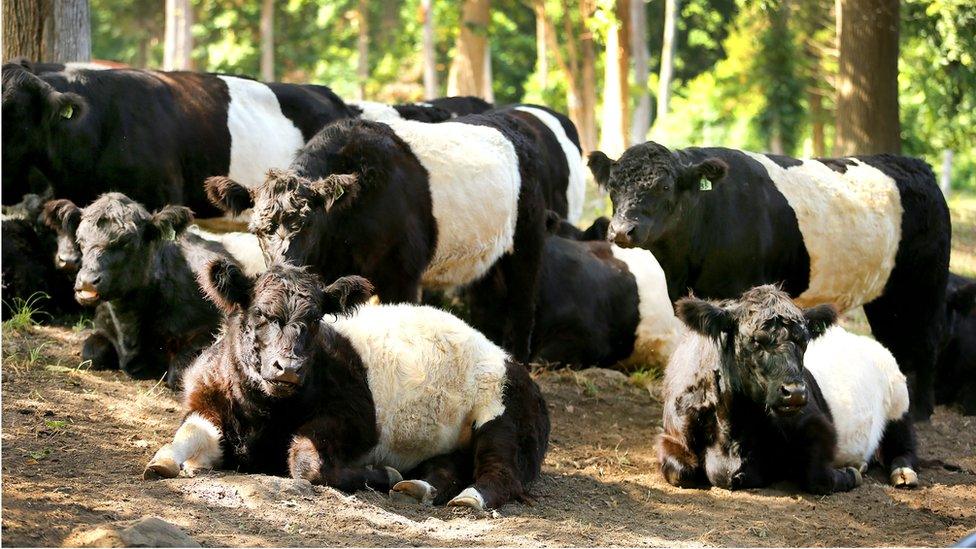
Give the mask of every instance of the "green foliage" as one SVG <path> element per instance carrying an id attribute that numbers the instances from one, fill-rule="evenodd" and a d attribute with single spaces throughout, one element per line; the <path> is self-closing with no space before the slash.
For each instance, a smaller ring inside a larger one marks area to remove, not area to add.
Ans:
<path id="1" fill-rule="evenodd" d="M 38 325 L 37 317 L 44 315 L 50 316 L 50 314 L 41 310 L 40 306 L 41 302 L 50 298 L 45 292 L 35 292 L 25 299 L 17 297 L 8 302 L 4 301 L 3 305 L 10 309 L 11 315 L 9 319 L 3 323 L 4 329 L 20 330 Z"/>

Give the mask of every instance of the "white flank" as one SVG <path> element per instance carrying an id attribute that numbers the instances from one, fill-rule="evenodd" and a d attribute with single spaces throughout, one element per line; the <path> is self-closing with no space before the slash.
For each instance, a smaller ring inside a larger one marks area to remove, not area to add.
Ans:
<path id="1" fill-rule="evenodd" d="M 557 118 L 548 112 L 541 109 L 525 106 L 520 106 L 515 109 L 523 111 L 534 116 L 546 125 L 556 137 L 564 153 L 569 169 L 568 183 L 566 194 L 568 207 L 567 220 L 574 224 L 578 223 L 582 213 L 585 197 L 585 180 L 584 161 L 580 149 L 571 141 Z"/>
<path id="2" fill-rule="evenodd" d="M 349 101 L 348 104 L 361 109 L 362 113 L 360 117 L 366 120 L 381 122 L 388 122 L 392 120 L 398 120 L 402 119 L 401 115 L 391 106 L 383 103 L 368 101 Z"/>
<path id="3" fill-rule="evenodd" d="M 906 380 L 890 352 L 875 340 L 848 332 L 839 327 L 832 327 L 823 336 L 811 342 L 804 357 L 804 365 L 814 376 L 830 409 L 838 439 L 835 466 L 856 466 L 870 460 L 878 446 L 888 421 L 899 419 L 908 410 L 909 400 Z"/>
<path id="4" fill-rule="evenodd" d="M 842 175 L 817 160 L 806 159 L 798 166 L 782 168 L 763 154 L 744 152 L 764 166 L 777 189 L 783 194 L 796 215 L 805 246 L 810 258 L 810 277 L 808 289 L 795 300 L 802 306 L 830 302 L 843 311 L 871 301 L 882 293 L 893 267 L 901 236 L 902 205 L 895 181 L 877 169 L 857 160 Z"/>
<path id="5" fill-rule="evenodd" d="M 506 376 L 506 354 L 483 335 L 449 313 L 431 307 L 404 305 L 364 306 L 352 316 L 335 320 L 330 316 L 322 320 L 348 338 L 363 362 L 376 410 L 379 442 L 362 463 L 391 466 L 405 472 L 428 458 L 449 452 L 468 443 L 472 431 L 504 413 L 503 394 Z"/>
<path id="6" fill-rule="evenodd" d="M 625 263 L 636 281 L 638 296 L 638 309 L 640 317 L 637 327 L 633 353 L 625 362 L 634 365 L 665 366 L 684 330 L 681 322 L 676 316 L 669 296 L 664 272 L 651 252 L 640 248 L 624 249 L 612 244 L 611 250 L 615 258 Z"/>
<path id="7" fill-rule="evenodd" d="M 220 443 L 221 434 L 220 429 L 194 411 L 184 421 L 177 431 L 170 447 L 174 461 L 191 469 L 197 469 L 210 468 L 216 466 L 222 458 Z"/>
<path id="8" fill-rule="evenodd" d="M 264 182 L 268 170 L 274 168 L 287 168 L 305 142 L 301 132 L 290 119 L 284 115 L 276 96 L 267 85 L 251 80 L 227 76 L 217 76 L 227 84 L 230 99 L 227 121 L 231 139 L 229 178 L 249 188 L 257 187 Z"/>
<path id="9" fill-rule="evenodd" d="M 213 233 L 205 230 L 196 225 L 192 225 L 186 230 L 204 239 L 221 244 L 241 266 L 247 276 L 255 276 L 267 270 L 264 257 L 260 247 L 257 236 L 251 233 L 245 232 Z"/>
<path id="10" fill-rule="evenodd" d="M 392 120 L 387 122 L 397 135 L 405 141 L 428 172 L 434 217 L 437 224 L 437 244 L 434 257 L 423 276 L 422 284 L 427 287 L 450 287 L 469 283 L 482 277 L 502 255 L 512 251 L 518 211 L 518 198 L 521 186 L 518 159 L 513 144 L 494 128 L 454 122 L 428 123 L 406 120 Z"/>

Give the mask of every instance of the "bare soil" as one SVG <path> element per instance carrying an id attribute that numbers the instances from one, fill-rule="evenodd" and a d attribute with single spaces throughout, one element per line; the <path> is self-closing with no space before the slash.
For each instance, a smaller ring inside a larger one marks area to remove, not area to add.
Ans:
<path id="1" fill-rule="evenodd" d="M 675 489 L 658 474 L 653 442 L 661 427 L 657 384 L 637 386 L 620 374 L 604 371 L 539 371 L 536 376 L 548 399 L 554 430 L 542 478 L 532 488 L 535 505 L 511 504 L 483 516 L 455 509 L 408 506 L 373 491 L 349 494 L 288 479 L 217 472 L 200 476 L 153 482 L 141 481 L 141 469 L 156 449 L 170 438 L 182 416 L 177 398 L 160 383 L 133 381 L 116 372 L 91 372 L 80 366 L 79 350 L 85 333 L 65 328 L 37 327 L 3 333 L 2 434 L 2 543 L 7 546 L 58 546 L 74 529 L 92 528 L 102 523 L 158 516 L 179 526 L 203 545 L 302 545 L 455 546 L 462 545 L 551 546 L 604 545 L 857 546 L 948 545 L 976 527 L 976 419 L 940 408 L 930 423 L 917 426 L 924 465 L 919 489 L 907 492 L 890 488 L 880 470 L 873 470 L 863 486 L 850 493 L 821 497 L 802 495 L 791 484 L 744 492 Z"/>

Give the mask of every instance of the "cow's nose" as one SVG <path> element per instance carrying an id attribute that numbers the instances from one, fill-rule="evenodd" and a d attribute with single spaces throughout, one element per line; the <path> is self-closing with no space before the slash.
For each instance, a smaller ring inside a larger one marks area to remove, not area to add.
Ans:
<path id="1" fill-rule="evenodd" d="M 303 361 L 295 358 L 280 358 L 273 363 L 275 370 L 275 379 L 282 382 L 295 383 L 299 382 L 299 375 L 303 368 Z"/>
<path id="2" fill-rule="evenodd" d="M 64 269 L 77 270 L 78 266 L 78 259 L 72 256 L 58 255 L 57 257 L 58 263 L 58 267 Z"/>
<path id="3" fill-rule="evenodd" d="M 101 274 L 90 274 L 80 273 L 76 279 L 75 289 L 78 290 L 92 288 L 98 285 L 102 279 Z"/>
<path id="4" fill-rule="evenodd" d="M 610 239 L 616 244 L 623 247 L 629 247 L 633 245 L 633 235 L 636 229 L 636 224 L 630 223 L 626 223 L 622 224 L 611 224 L 609 232 Z"/>
<path id="5" fill-rule="evenodd" d="M 781 405 L 795 407 L 801 407 L 805 405 L 807 401 L 807 393 L 805 384 L 801 383 L 785 383 L 780 388 Z"/>

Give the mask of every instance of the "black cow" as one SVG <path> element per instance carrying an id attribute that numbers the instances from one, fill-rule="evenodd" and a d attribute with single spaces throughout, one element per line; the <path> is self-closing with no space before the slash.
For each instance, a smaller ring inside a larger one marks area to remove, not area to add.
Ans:
<path id="1" fill-rule="evenodd" d="M 748 288 L 765 283 L 778 283 L 802 305 L 830 303 L 843 310 L 863 305 L 875 337 L 892 351 L 902 369 L 914 376 L 912 411 L 917 418 L 927 418 L 933 409 L 933 380 L 935 361 L 945 322 L 945 286 L 948 273 L 950 230 L 948 207 L 929 166 L 919 159 L 888 155 L 804 160 L 719 148 L 691 148 L 673 151 L 652 141 L 629 148 L 617 162 L 598 152 L 590 154 L 590 166 L 598 182 L 608 189 L 615 209 L 608 238 L 623 246 L 638 246 L 651 250 L 665 271 L 672 300 L 692 291 L 703 298 L 732 298 Z"/>
<path id="2" fill-rule="evenodd" d="M 569 239 L 580 241 L 606 240 L 610 223 L 610 219 L 603 215 L 595 220 L 586 230 L 580 229 L 575 225 L 565 220 L 549 220 L 552 225 L 549 230 L 554 234 Z"/>
<path id="3" fill-rule="evenodd" d="M 796 480 L 805 491 L 821 494 L 850 490 L 861 483 L 861 474 L 880 448 L 881 459 L 895 487 L 917 486 L 915 440 L 910 418 L 907 383 L 892 355 L 875 340 L 830 327 L 837 313 L 828 304 L 800 310 L 786 293 L 773 286 L 762 286 L 746 291 L 740 299 L 713 303 L 688 297 L 677 302 L 677 314 L 690 330 L 673 354 L 665 375 L 664 432 L 658 441 L 659 461 L 663 476 L 672 485 L 688 487 L 706 483 L 729 489 L 760 487 L 782 480 Z"/>
<path id="4" fill-rule="evenodd" d="M 426 102 L 433 106 L 444 110 L 458 116 L 474 114 L 481 114 L 491 110 L 494 106 L 490 103 L 478 97 L 472 96 L 450 96 L 432 99 Z"/>
<path id="5" fill-rule="evenodd" d="M 472 296 L 491 293 L 503 286 L 505 322 L 479 326 L 522 360 L 528 355 L 538 274 L 545 234 L 545 210 L 536 176 L 538 167 L 531 129 L 516 118 L 499 113 L 458 118 L 459 123 L 426 124 L 409 121 L 379 123 L 361 119 L 341 121 L 325 128 L 299 154 L 289 171 L 272 171 L 264 184 L 253 191 L 227 178 L 212 178 L 206 183 L 216 205 L 237 213 L 254 205 L 251 228 L 259 238 L 269 264 L 280 259 L 314 267 L 328 280 L 355 273 L 373 281 L 382 302 L 415 302 L 422 288 L 448 288 L 473 284 Z"/>
<path id="6" fill-rule="evenodd" d="M 217 213 L 206 198 L 202 183 L 207 176 L 228 174 L 246 185 L 259 185 L 267 169 L 289 165 L 296 151 L 325 124 L 354 114 L 325 86 L 264 83 L 243 78 L 209 74 L 126 69 L 108 70 L 69 69 L 35 74 L 18 63 L 3 65 L 3 204 L 15 202 L 27 191 L 28 175 L 35 170 L 41 172 L 55 189 L 55 195 L 85 205 L 107 190 L 122 192 L 153 209 L 170 204 L 185 204 L 201 214 Z"/>
<path id="7" fill-rule="evenodd" d="M 940 404 L 957 405 L 965 415 L 976 415 L 976 280 L 971 279 L 954 274 L 950 274 L 947 290 L 947 327 L 937 366 L 937 381 L 935 391 L 936 402 Z"/>
<path id="8" fill-rule="evenodd" d="M 183 370 L 201 350 L 211 342 L 221 320 L 221 312 L 206 299 L 196 282 L 196 275 L 215 259 L 230 258 L 231 254 L 220 244 L 184 231 L 193 219 L 189 209 L 181 206 L 168 206 L 151 214 L 141 205 L 120 193 L 107 193 L 82 210 L 66 200 L 57 202 L 51 213 L 63 219 L 77 215 L 76 239 L 82 255 L 74 286 L 76 301 L 85 306 L 96 306 L 93 332 L 84 343 L 82 357 L 96 369 L 120 368 L 134 378 L 157 378 L 165 373 L 169 386 L 178 387 Z"/>
<path id="9" fill-rule="evenodd" d="M 349 491 L 371 488 L 414 502 L 465 506 L 477 509 L 496 508 L 513 499 L 525 499 L 527 486 L 538 477 L 548 442 L 549 421 L 544 398 L 524 367 L 511 361 L 502 350 L 453 315 L 430 307 L 402 305 L 358 306 L 369 298 L 372 286 L 359 276 L 344 277 L 325 287 L 323 281 L 303 268 L 277 264 L 255 280 L 246 277 L 232 262 L 214 262 L 200 280 L 207 293 L 227 314 L 222 337 L 199 357 L 185 377 L 185 417 L 172 442 L 159 450 L 147 466 L 143 478 L 171 477 L 217 466 L 243 472 L 285 474 Z"/>

